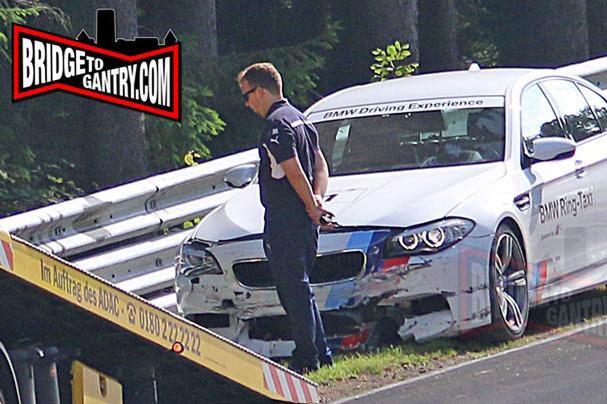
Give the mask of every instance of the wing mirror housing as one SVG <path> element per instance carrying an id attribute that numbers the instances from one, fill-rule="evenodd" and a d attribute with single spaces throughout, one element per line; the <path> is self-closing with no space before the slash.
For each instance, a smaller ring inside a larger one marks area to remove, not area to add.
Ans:
<path id="1" fill-rule="evenodd" d="M 533 140 L 531 144 L 531 150 L 526 153 L 533 161 L 538 162 L 565 159 L 571 157 L 575 154 L 576 146 L 575 142 L 570 139 L 558 137 L 549 137 L 545 138 L 538 138 Z"/>
<path id="2" fill-rule="evenodd" d="M 224 175 L 224 181 L 229 187 L 236 188 L 244 188 L 255 180 L 257 176 L 258 169 L 256 164 L 247 164 L 239 166 L 229 169 Z"/>

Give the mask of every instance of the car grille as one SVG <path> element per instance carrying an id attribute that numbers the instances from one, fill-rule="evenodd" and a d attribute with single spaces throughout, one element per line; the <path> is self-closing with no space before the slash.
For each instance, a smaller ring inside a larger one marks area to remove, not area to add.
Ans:
<path id="1" fill-rule="evenodd" d="M 338 281 L 355 277 L 364 269 L 365 257 L 363 253 L 359 251 L 353 251 L 336 254 L 318 256 L 310 273 L 310 282 L 313 284 Z M 242 285 L 250 287 L 272 287 L 274 284 L 270 270 L 267 261 L 258 261 L 256 262 L 241 262 L 233 265 L 233 270 L 236 278 Z"/>

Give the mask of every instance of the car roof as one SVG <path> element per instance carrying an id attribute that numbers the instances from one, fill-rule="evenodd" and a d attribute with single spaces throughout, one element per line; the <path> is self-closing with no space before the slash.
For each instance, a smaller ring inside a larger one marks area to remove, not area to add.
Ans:
<path id="1" fill-rule="evenodd" d="M 356 106 L 380 103 L 389 103 L 407 100 L 432 99 L 439 98 L 481 96 L 503 96 L 508 88 L 518 79 L 527 74 L 540 71 L 540 69 L 510 68 L 496 68 L 472 71 L 455 71 L 425 74 L 355 86 L 337 92 L 319 101 L 308 109 L 307 114 L 350 106 Z"/>

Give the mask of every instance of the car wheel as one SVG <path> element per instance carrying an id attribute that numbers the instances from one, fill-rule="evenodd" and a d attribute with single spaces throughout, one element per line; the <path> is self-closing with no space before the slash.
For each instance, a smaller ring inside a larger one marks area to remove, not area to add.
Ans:
<path id="1" fill-rule="evenodd" d="M 495 341 L 511 340 L 521 337 L 526 330 L 529 310 L 527 272 L 526 258 L 518 238 L 509 226 L 501 225 L 497 231 L 492 246 L 489 271 L 492 318 L 492 324 L 489 328 L 488 335 Z"/>

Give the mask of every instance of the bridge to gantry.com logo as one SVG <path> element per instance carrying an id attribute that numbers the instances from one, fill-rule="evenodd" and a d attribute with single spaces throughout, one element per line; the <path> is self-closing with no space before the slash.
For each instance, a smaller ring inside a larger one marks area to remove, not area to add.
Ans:
<path id="1" fill-rule="evenodd" d="M 97 13 L 97 33 L 95 40 L 83 29 L 75 40 L 17 24 L 13 24 L 13 102 L 59 90 L 70 92 L 79 95 L 176 120 L 180 120 L 180 47 L 174 34 L 169 30 L 161 44 L 158 38 L 150 37 L 130 40 L 116 39 L 115 13 L 114 9 L 99 9 Z"/>

